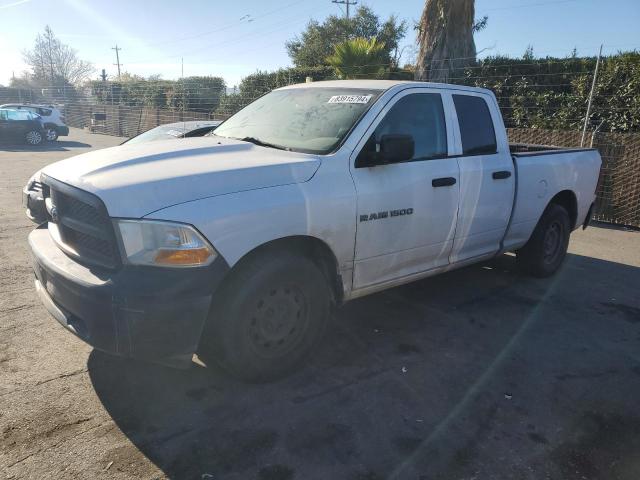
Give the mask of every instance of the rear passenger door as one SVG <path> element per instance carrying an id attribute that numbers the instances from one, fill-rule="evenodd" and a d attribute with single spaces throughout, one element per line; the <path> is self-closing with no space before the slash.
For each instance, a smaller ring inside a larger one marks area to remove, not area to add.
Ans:
<path id="1" fill-rule="evenodd" d="M 491 96 L 477 92 L 452 93 L 458 138 L 458 162 L 460 173 L 460 206 L 458 214 L 455 239 L 450 259 L 452 263 L 495 254 L 499 249 L 507 227 L 512 209 L 515 190 L 515 181 L 514 168 L 501 116 Z"/>
<path id="2" fill-rule="evenodd" d="M 454 140 L 450 125 L 451 100 L 442 96 L 438 89 L 415 88 L 400 92 L 386 105 L 364 135 L 352 156 L 351 171 L 357 193 L 357 226 L 353 283 L 355 289 L 381 284 L 435 268 L 447 265 L 453 243 L 458 205 L 458 159 L 449 157 L 449 149 Z M 415 143 L 413 158 L 405 161 L 359 167 L 358 156 L 366 152 L 379 151 L 382 137 L 388 135 L 411 135 Z"/>

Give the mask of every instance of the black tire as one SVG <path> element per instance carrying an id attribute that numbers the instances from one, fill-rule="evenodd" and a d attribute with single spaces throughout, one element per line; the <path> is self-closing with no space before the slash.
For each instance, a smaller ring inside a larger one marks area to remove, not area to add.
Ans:
<path id="1" fill-rule="evenodd" d="M 45 137 L 47 141 L 52 142 L 57 141 L 59 136 L 56 128 L 54 127 L 46 127 L 45 132 Z"/>
<path id="2" fill-rule="evenodd" d="M 25 135 L 24 139 L 27 144 L 32 146 L 36 146 L 41 145 L 44 139 L 42 132 L 35 130 L 31 130 L 33 131 L 28 131 Z"/>
<path id="3" fill-rule="evenodd" d="M 268 252 L 245 260 L 234 269 L 216 294 L 198 353 L 205 362 L 215 361 L 235 375 L 249 382 L 264 382 L 282 377 L 300 365 L 323 334 L 330 313 L 331 295 L 325 276 L 312 261 L 304 257 L 288 253 Z"/>
<path id="4" fill-rule="evenodd" d="M 537 277 L 547 277 L 555 273 L 561 266 L 566 256 L 571 230 L 570 218 L 566 208 L 556 204 L 550 204 L 544 212 L 526 245 L 516 252 L 518 266 L 525 272 Z"/>

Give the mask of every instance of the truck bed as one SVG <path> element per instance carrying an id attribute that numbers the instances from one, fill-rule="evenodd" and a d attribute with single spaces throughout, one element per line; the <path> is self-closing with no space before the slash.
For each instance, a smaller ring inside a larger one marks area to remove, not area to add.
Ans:
<path id="1" fill-rule="evenodd" d="M 553 196 L 560 192 L 568 192 L 575 200 L 574 210 L 570 213 L 574 220 L 574 228 L 583 223 L 593 201 L 601 162 L 599 153 L 594 148 L 563 148 L 545 145 L 517 144 L 509 144 L 517 177 L 515 200 L 509 230 L 504 243 L 508 249 L 516 249 L 522 246 L 529 238 L 544 210 Z"/>

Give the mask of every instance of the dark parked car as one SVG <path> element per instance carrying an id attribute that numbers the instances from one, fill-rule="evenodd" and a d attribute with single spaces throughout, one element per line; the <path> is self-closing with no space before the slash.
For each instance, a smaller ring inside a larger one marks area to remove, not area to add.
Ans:
<path id="1" fill-rule="evenodd" d="M 46 137 L 45 131 L 42 119 L 39 115 L 23 110 L 16 110 L 0 108 L 0 142 L 7 143 L 26 143 L 30 145 L 40 145 Z"/>
<path id="2" fill-rule="evenodd" d="M 179 122 L 161 125 L 131 138 L 123 143 L 127 144 L 149 142 L 147 141 L 163 140 L 179 138 L 198 137 L 206 135 L 222 123 L 222 121 L 188 121 L 184 122 Z"/>
<path id="3" fill-rule="evenodd" d="M 10 104 L 0 105 L 0 109 L 6 108 L 14 110 L 24 110 L 29 111 L 42 117 L 46 135 L 46 140 L 51 141 L 56 141 L 59 136 L 69 136 L 69 128 L 65 123 L 65 119 L 60 106 L 49 105 L 29 104 L 16 103 Z"/>

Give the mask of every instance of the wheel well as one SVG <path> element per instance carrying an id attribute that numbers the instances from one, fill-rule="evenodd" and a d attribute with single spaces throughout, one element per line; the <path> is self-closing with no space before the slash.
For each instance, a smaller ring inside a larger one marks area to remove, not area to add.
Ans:
<path id="1" fill-rule="evenodd" d="M 343 285 L 337 260 L 331 248 L 323 241 L 315 237 L 301 235 L 295 236 L 285 237 L 273 240 L 259 246 L 247 253 L 234 265 L 234 268 L 250 257 L 257 255 L 270 254 L 276 251 L 285 251 L 289 253 L 293 252 L 303 255 L 311 260 L 324 274 L 331 288 L 333 295 L 333 299 L 336 305 L 342 304 L 343 298 Z"/>
<path id="2" fill-rule="evenodd" d="M 556 204 L 561 206 L 566 209 L 569 215 L 572 229 L 575 228 L 577 219 L 577 200 L 575 195 L 573 191 L 569 190 L 563 190 L 555 195 L 548 204 Z"/>

